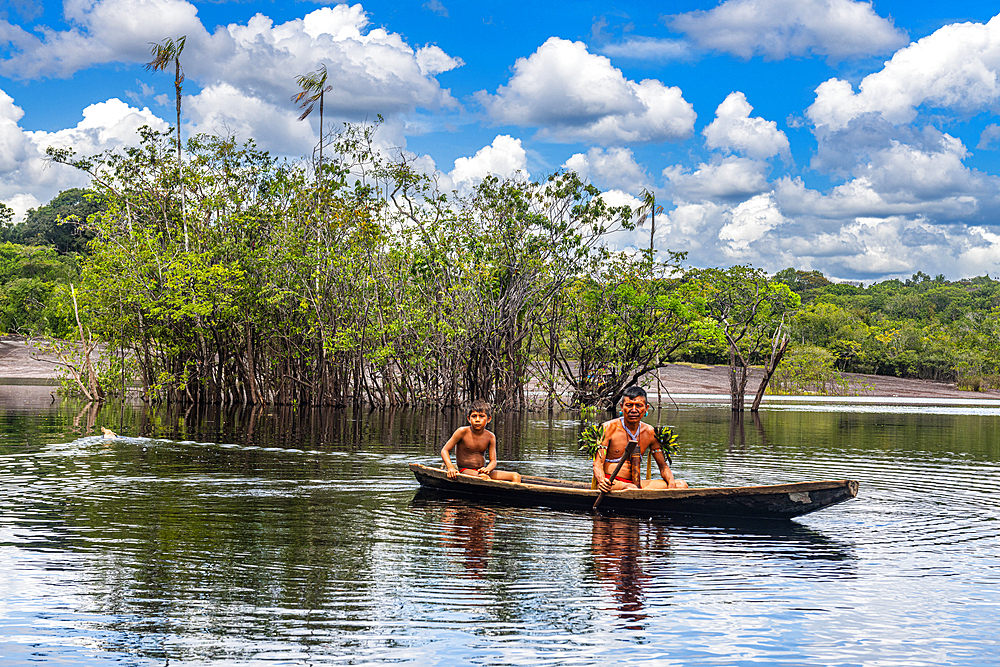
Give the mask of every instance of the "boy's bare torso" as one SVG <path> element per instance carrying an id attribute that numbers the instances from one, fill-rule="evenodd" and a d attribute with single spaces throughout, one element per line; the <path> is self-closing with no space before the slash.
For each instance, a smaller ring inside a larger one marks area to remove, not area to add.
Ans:
<path id="1" fill-rule="evenodd" d="M 495 436 L 491 431 L 485 430 L 478 434 L 469 426 L 464 426 L 459 429 L 461 433 L 460 438 L 455 448 L 455 458 L 458 467 L 466 469 L 479 469 L 486 465 L 485 454 L 495 440 Z"/>
<path id="2" fill-rule="evenodd" d="M 460 474 L 518 483 L 522 480 L 519 473 L 497 470 L 496 436 L 485 428 L 492 418 L 488 411 L 473 408 L 468 415 L 469 425 L 457 428 L 441 450 L 441 456 L 450 479 L 454 479 Z M 454 450 L 457 467 L 451 464 L 451 451 Z"/>

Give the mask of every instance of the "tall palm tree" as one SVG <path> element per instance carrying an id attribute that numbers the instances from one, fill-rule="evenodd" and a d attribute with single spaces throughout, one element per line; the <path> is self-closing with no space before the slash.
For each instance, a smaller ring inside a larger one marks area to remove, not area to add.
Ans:
<path id="1" fill-rule="evenodd" d="M 175 40 L 167 37 L 160 43 L 151 43 L 151 54 L 154 59 L 144 65 L 147 71 L 163 71 L 173 62 L 175 70 L 176 118 L 177 146 L 177 154 L 181 200 L 182 221 L 185 240 L 185 250 L 189 252 L 188 232 L 186 222 L 185 199 L 181 168 L 181 112 L 182 84 L 185 78 L 179 58 L 184 49 L 186 41 L 186 34 Z"/>
<path id="2" fill-rule="evenodd" d="M 292 101 L 304 110 L 298 119 L 301 121 L 308 117 L 313 110 L 315 103 L 319 102 L 320 121 L 319 126 L 319 173 L 322 177 L 323 151 L 323 144 L 324 138 L 323 131 L 324 99 L 325 93 L 332 90 L 332 86 L 327 86 L 327 67 L 323 63 L 318 70 L 296 77 L 296 83 L 302 91 L 292 97 Z"/>
<path id="3" fill-rule="evenodd" d="M 641 195 L 643 204 L 640 210 L 648 211 L 651 219 L 650 244 L 650 255 L 652 259 L 655 251 L 654 241 L 655 229 L 655 217 L 657 213 L 663 214 L 663 206 L 657 206 L 656 201 L 655 194 L 644 188 Z"/>

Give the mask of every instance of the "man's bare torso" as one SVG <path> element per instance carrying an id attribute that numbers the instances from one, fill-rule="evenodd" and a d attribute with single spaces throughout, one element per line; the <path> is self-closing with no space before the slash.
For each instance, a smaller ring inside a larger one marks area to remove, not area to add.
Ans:
<path id="1" fill-rule="evenodd" d="M 620 419 L 614 419 L 604 424 L 605 434 L 608 439 L 608 448 L 605 456 L 604 471 L 606 475 L 612 474 L 618 463 L 625 454 L 630 438 L 622 424 Z M 647 424 L 640 422 L 638 435 L 639 447 L 634 450 L 634 454 L 643 454 L 655 438 L 652 427 Z M 623 480 L 632 480 L 630 460 L 626 459 L 622 467 L 616 476 Z M 635 434 L 635 428 L 629 425 L 629 429 Z"/>

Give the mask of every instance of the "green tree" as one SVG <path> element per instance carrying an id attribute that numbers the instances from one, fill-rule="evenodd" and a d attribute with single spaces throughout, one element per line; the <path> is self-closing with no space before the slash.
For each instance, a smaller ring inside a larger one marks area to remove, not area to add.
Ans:
<path id="1" fill-rule="evenodd" d="M 85 189 L 75 188 L 60 193 L 48 203 L 36 209 L 29 210 L 23 222 L 3 228 L 3 239 L 11 242 L 28 245 L 52 245 L 61 254 L 86 252 L 86 244 L 93 235 L 88 226 L 88 218 L 104 209 L 103 205 L 95 194 Z"/>
<path id="2" fill-rule="evenodd" d="M 776 273 L 772 278 L 774 281 L 784 283 L 804 300 L 815 291 L 833 284 L 818 270 L 807 271 L 797 270 L 791 267 Z"/>
<path id="3" fill-rule="evenodd" d="M 735 266 L 729 269 L 709 269 L 694 274 L 706 296 L 709 314 L 715 321 L 728 344 L 731 399 L 731 407 L 734 412 L 742 412 L 750 365 L 759 357 L 764 349 L 771 349 L 765 376 L 757 394 L 761 396 L 771 375 L 780 361 L 779 349 L 783 350 L 782 325 L 785 317 L 792 314 L 800 305 L 800 298 L 783 283 L 771 281 L 761 270 L 746 266 Z"/>
<path id="4" fill-rule="evenodd" d="M 13 332 L 24 335 L 48 335 L 63 336 L 71 332 L 70 321 L 71 316 L 65 304 L 63 288 L 78 276 L 78 269 L 74 256 L 60 256 L 53 248 L 38 246 L 25 246 L 2 242 L 0 246 L 0 332 Z"/>
<path id="5" fill-rule="evenodd" d="M 769 388 L 770 393 L 788 395 L 793 394 L 846 395 L 848 388 L 848 383 L 834 367 L 835 358 L 832 353 L 821 347 L 806 344 L 793 346 L 787 357 L 774 375 Z"/>
<path id="6" fill-rule="evenodd" d="M 577 405 L 602 405 L 610 411 L 616 406 L 625 388 L 638 383 L 643 376 L 668 364 L 673 353 L 683 346 L 713 335 L 715 328 L 705 317 L 706 305 L 704 297 L 691 282 L 683 280 L 680 264 L 685 257 L 683 253 L 672 253 L 669 262 L 652 264 L 648 255 L 636 258 L 621 252 L 598 261 L 594 270 L 568 284 L 558 302 L 559 317 L 547 325 L 558 332 L 555 344 L 549 353 L 556 363 L 561 377 L 573 390 L 573 402 Z"/>

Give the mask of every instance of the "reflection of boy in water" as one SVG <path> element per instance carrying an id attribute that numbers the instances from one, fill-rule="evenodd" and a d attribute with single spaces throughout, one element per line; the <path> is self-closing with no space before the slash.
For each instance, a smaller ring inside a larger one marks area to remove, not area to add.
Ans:
<path id="1" fill-rule="evenodd" d="M 486 401 L 478 400 L 471 404 L 468 415 L 469 425 L 458 428 L 440 451 L 449 478 L 454 479 L 460 474 L 490 479 L 520 483 L 521 477 L 518 473 L 495 470 L 497 463 L 496 436 L 485 428 L 492 419 L 492 408 Z M 451 463 L 451 449 L 455 449 L 457 468 Z M 488 453 L 489 461 L 487 465 L 484 455 Z"/>
<path id="2" fill-rule="evenodd" d="M 481 579 L 488 564 L 488 556 L 491 545 L 495 520 L 495 513 L 464 504 L 456 507 L 447 507 L 442 516 L 443 523 L 451 527 L 451 537 L 465 552 L 464 566 L 470 576 Z"/>
<path id="3" fill-rule="evenodd" d="M 613 490 L 634 489 L 640 488 L 649 489 L 688 488 L 687 483 L 674 478 L 651 426 L 641 421 L 647 412 L 646 392 L 641 387 L 633 386 L 625 390 L 622 402 L 622 417 L 604 423 L 604 435 L 593 463 L 595 477 L 598 481 L 598 489 L 606 493 Z M 662 479 L 658 480 L 640 480 L 639 462 L 647 449 L 651 449 Z M 630 460 L 626 460 L 614 480 L 609 478 L 620 460 L 624 457 L 629 441 L 638 440 Z"/>

